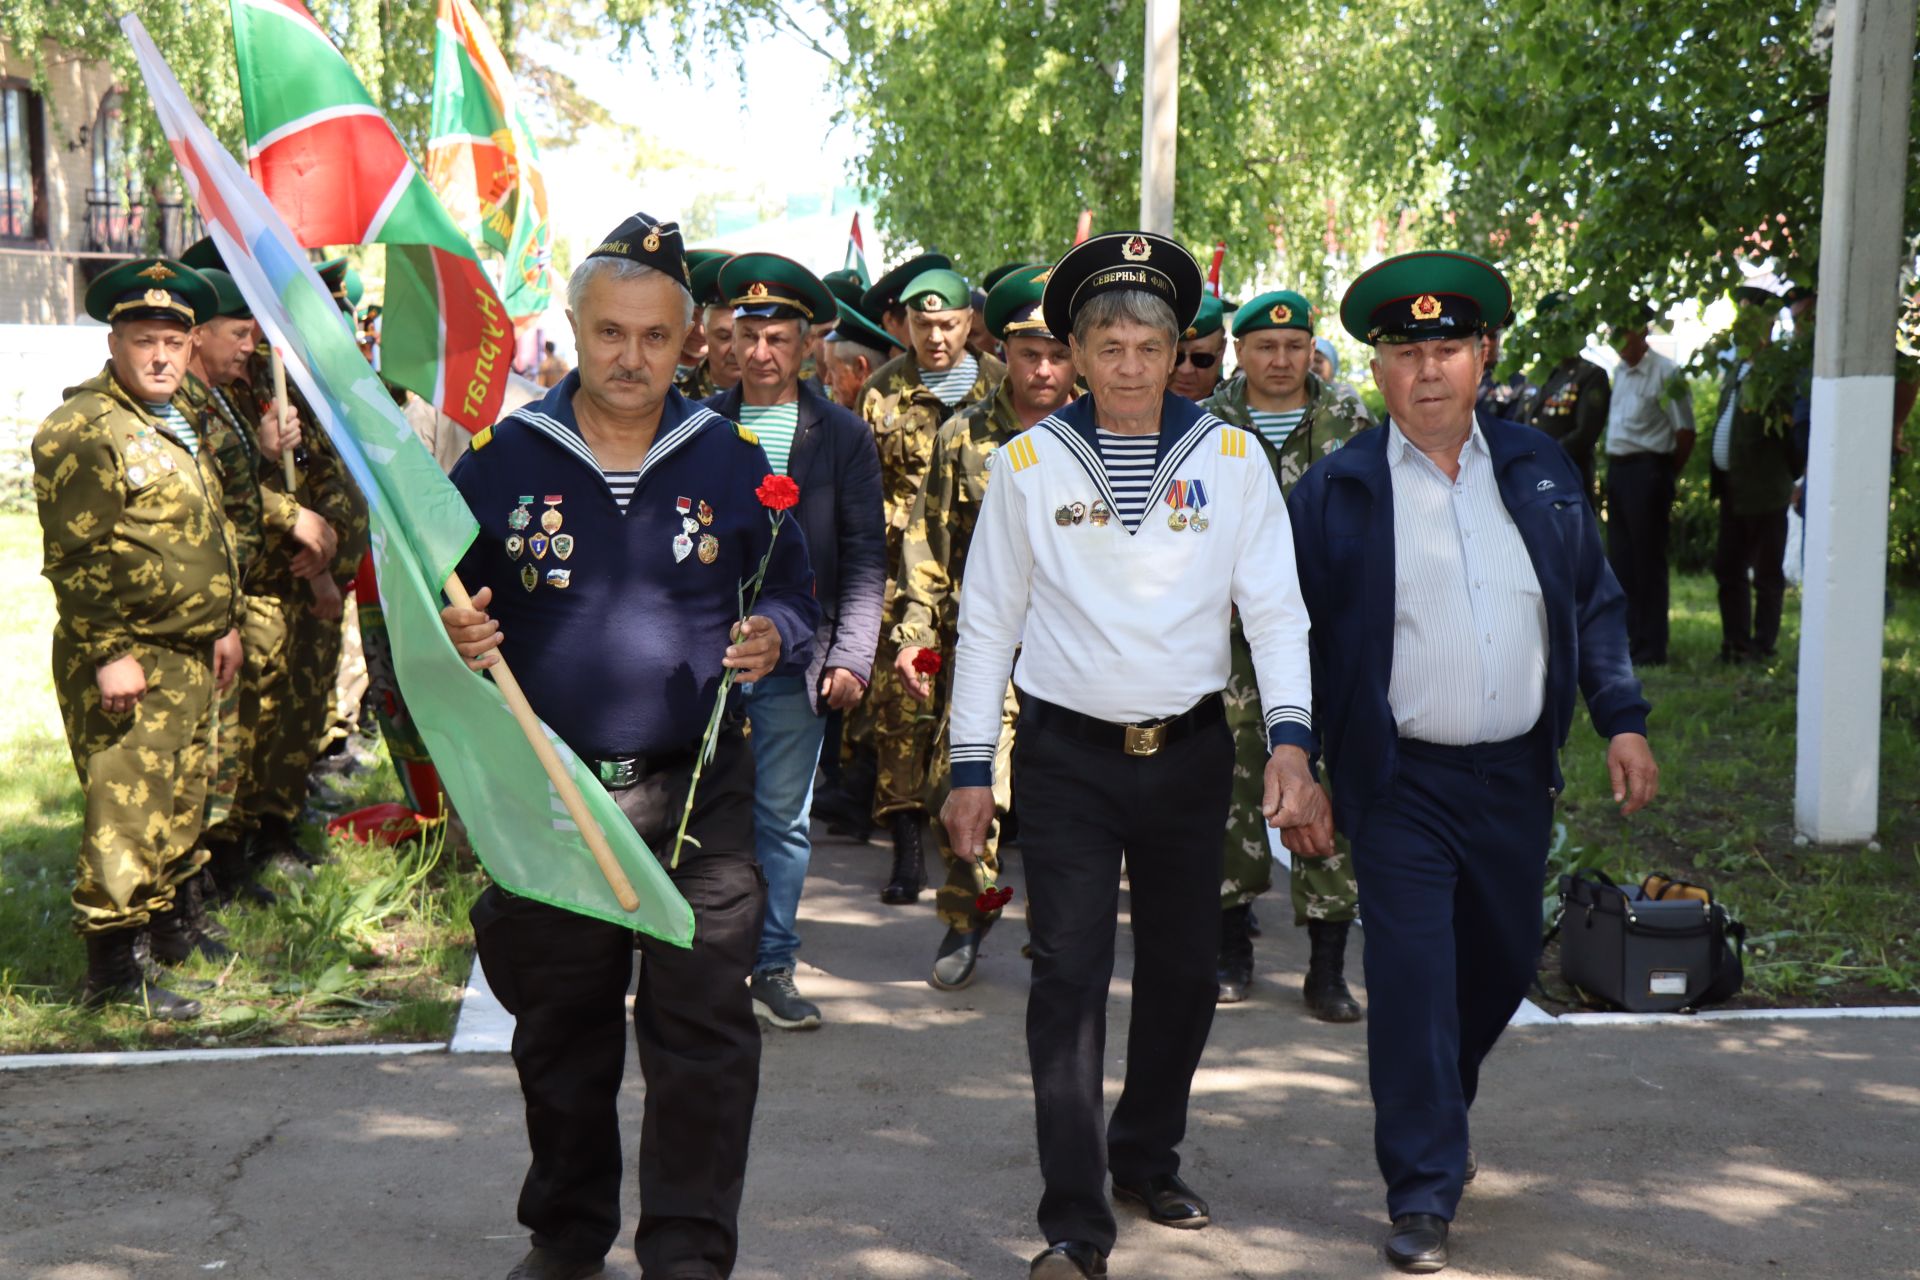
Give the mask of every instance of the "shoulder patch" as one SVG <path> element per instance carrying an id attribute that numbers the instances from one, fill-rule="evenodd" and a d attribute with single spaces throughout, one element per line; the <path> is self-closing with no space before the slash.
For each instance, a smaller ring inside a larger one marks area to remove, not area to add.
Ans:
<path id="1" fill-rule="evenodd" d="M 1221 444 L 1220 453 L 1224 457 L 1243 458 L 1248 456 L 1248 437 L 1246 432 L 1237 428 L 1223 425 L 1220 430 Z"/>
<path id="2" fill-rule="evenodd" d="M 1000 452 L 1004 454 L 1008 462 L 1017 473 L 1037 464 L 1039 459 L 1035 446 L 1029 434 L 1023 434 L 1007 444 Z"/>
<path id="3" fill-rule="evenodd" d="M 750 445 L 758 446 L 760 441 L 756 433 L 735 421 L 731 424 L 736 435 L 744 442 Z"/>
<path id="4" fill-rule="evenodd" d="M 470 449 L 477 452 L 493 440 L 494 428 L 489 425 L 473 435 L 470 444 Z"/>

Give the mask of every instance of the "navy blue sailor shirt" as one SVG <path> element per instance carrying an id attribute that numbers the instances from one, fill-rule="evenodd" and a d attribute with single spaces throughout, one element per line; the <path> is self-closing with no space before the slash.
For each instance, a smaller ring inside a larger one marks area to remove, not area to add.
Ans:
<path id="1" fill-rule="evenodd" d="M 717 695 L 730 628 L 739 615 L 740 591 L 772 544 L 773 553 L 754 612 L 771 620 L 782 640 L 777 675 L 804 673 L 821 613 L 799 522 L 785 518 L 777 538 L 755 491 L 772 469 L 758 441 L 725 418 L 669 390 L 657 432 L 624 510 L 579 429 L 571 402 L 580 380 L 575 371 L 539 400 L 523 406 L 480 435 L 449 476 L 481 527 L 457 571 L 470 592 L 492 587 L 488 612 L 502 627 L 502 651 L 534 710 L 577 754 L 599 759 L 670 752 L 698 746 Z"/>

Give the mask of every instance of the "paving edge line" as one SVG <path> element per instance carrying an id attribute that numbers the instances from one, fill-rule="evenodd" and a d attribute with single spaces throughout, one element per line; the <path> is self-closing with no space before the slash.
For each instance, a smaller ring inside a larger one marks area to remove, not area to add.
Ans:
<path id="1" fill-rule="evenodd" d="M 275 1057 L 398 1056 L 446 1052 L 447 1045 L 440 1042 L 424 1043 L 325 1045 L 321 1046 L 284 1046 L 87 1052 L 22 1055 L 0 1055 L 0 1071 L 66 1067 L 137 1066 L 194 1061 L 236 1061 Z"/>
<path id="2" fill-rule="evenodd" d="M 1842 1019 L 1893 1020 L 1920 1019 L 1920 1006 L 1898 1006 L 1713 1010 L 1690 1014 L 1611 1011 L 1577 1012 L 1559 1015 L 1549 1013 L 1528 999 L 1513 1017 L 1509 1026 L 1542 1026 L 1695 1025 L 1703 1023 L 1747 1021 L 1808 1021 Z"/>

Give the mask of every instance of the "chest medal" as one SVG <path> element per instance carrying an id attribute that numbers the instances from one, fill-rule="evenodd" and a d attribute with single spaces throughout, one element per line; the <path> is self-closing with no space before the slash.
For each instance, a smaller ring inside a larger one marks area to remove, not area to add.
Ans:
<path id="1" fill-rule="evenodd" d="M 563 499 L 561 495 L 548 495 L 542 499 L 548 508 L 540 517 L 541 528 L 548 534 L 556 533 L 562 526 L 563 518 L 558 508 Z"/>

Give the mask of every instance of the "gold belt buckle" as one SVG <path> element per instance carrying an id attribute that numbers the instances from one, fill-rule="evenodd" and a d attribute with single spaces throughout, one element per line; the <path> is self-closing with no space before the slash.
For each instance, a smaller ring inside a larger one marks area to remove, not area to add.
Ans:
<path id="1" fill-rule="evenodd" d="M 1125 725 L 1124 752 L 1130 756 L 1149 757 L 1158 753 L 1164 744 L 1167 725 L 1163 722 L 1149 725 Z"/>

